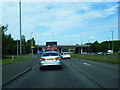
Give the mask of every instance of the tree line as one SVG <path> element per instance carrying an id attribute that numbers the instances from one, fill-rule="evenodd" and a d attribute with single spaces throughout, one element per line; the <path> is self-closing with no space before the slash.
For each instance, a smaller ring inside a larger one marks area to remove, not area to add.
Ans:
<path id="1" fill-rule="evenodd" d="M 4 33 L 8 30 L 8 25 L 5 26 L 0 26 L 0 32 L 2 36 L 2 58 L 3 58 L 7 55 L 17 55 L 17 51 L 18 49 L 18 54 L 19 56 L 20 47 L 19 49 L 20 45 L 20 40 L 14 40 L 11 35 L 12 34 L 8 34 L 8 35 Z M 34 38 L 30 39 L 26 41 L 25 38 L 25 36 L 23 35 L 21 36 L 22 48 L 22 54 L 30 54 L 31 52 L 31 42 L 33 42 L 33 46 L 35 46 L 35 42 Z M 35 53 L 35 50 L 34 51 Z"/>
<path id="2" fill-rule="evenodd" d="M 113 41 L 104 41 L 100 43 L 97 41 L 96 41 L 93 43 L 87 43 L 84 45 L 90 45 L 90 48 L 91 52 L 107 52 L 108 50 L 112 50 L 112 48 L 114 52 L 116 52 L 120 51 L 120 40 L 115 40 Z"/>
<path id="3" fill-rule="evenodd" d="M 20 47 L 19 49 L 20 45 L 20 40 L 14 40 L 11 35 L 12 34 L 8 34 L 8 35 L 4 33 L 8 30 L 8 25 L 4 25 L 6 26 L 0 26 L 0 35 L 2 35 L 2 55 L 3 59 L 6 55 L 17 55 L 17 51 L 18 49 L 18 53 L 19 55 Z M 115 40 L 113 41 L 104 41 L 100 43 L 97 41 L 96 41 L 93 43 L 85 43 L 85 45 L 90 45 L 89 49 L 86 49 L 87 52 L 107 52 L 108 50 L 112 50 L 112 45 L 114 45 L 113 48 L 114 48 L 114 52 L 116 52 L 120 51 L 120 40 Z M 31 52 L 31 42 L 33 42 L 33 46 L 35 46 L 35 42 L 34 38 L 30 39 L 26 41 L 25 36 L 23 35 L 21 36 L 22 46 L 22 54 L 30 54 Z M 33 49 L 34 51 L 34 53 L 37 53 L 37 48 Z"/>

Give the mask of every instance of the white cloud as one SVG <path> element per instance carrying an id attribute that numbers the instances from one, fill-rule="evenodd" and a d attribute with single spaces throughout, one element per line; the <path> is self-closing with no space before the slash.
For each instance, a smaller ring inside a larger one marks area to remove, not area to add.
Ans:
<path id="1" fill-rule="evenodd" d="M 120 0 L 20 0 L 23 2 L 118 2 Z M 1 2 L 18 2 L 18 0 L 1 0 Z"/>
<path id="2" fill-rule="evenodd" d="M 75 4 L 68 2 L 70 3 L 39 3 L 33 2 L 35 3 L 22 3 L 22 29 L 23 33 L 26 37 L 28 40 L 30 37 L 30 33 L 33 32 L 37 34 L 39 36 L 40 34 L 41 39 L 44 40 L 51 38 L 51 32 L 54 32 L 55 34 L 55 38 L 57 35 L 61 35 L 63 38 L 62 34 L 69 32 L 74 32 L 74 35 L 71 36 L 74 37 L 74 38 L 80 35 L 80 34 L 77 33 L 81 33 L 86 36 L 91 34 L 99 32 L 100 27 L 106 27 L 104 22 L 97 26 L 97 24 L 99 24 L 100 23 L 93 20 L 99 19 L 98 20 L 106 18 L 111 15 L 117 14 L 116 13 L 117 9 L 117 5 L 113 5 L 112 7 L 108 8 L 104 8 L 99 10 L 97 9 L 93 9 L 90 7 L 94 4 L 92 3 L 73 3 Z M 5 25 L 7 23 L 8 23 L 10 27 L 10 29 L 8 32 L 12 33 L 15 38 L 17 38 L 20 36 L 16 36 L 16 33 L 19 34 L 19 20 L 18 3 L 5 3 L 3 9 L 3 13 L 4 13 L 3 17 Z M 41 26 L 47 27 L 47 29 L 38 28 L 36 27 L 40 27 Z M 76 32 L 75 30 L 79 30 L 78 29 L 80 30 Z M 98 3 L 96 4 L 100 4 L 102 3 Z M 93 26 L 95 27 L 90 27 Z M 15 30 L 17 31 L 12 31 Z M 96 30 L 98 31 L 95 31 Z"/>
<path id="3" fill-rule="evenodd" d="M 92 39 L 96 39 L 96 38 L 92 36 L 93 37 L 89 37 Z"/>
<path id="4" fill-rule="evenodd" d="M 2 24 L 2 6 L 0 2 L 0 24 Z"/>

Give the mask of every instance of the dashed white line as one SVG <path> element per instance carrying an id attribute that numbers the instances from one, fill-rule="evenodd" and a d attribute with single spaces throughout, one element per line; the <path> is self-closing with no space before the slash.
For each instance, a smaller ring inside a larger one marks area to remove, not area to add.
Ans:
<path id="1" fill-rule="evenodd" d="M 94 66 L 92 65 L 87 63 L 83 63 L 83 64 L 91 66 Z"/>

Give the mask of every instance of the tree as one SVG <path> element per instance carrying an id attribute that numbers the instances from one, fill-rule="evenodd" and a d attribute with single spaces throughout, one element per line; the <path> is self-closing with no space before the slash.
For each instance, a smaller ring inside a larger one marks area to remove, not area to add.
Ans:
<path id="1" fill-rule="evenodd" d="M 0 26 L 0 32 L 2 35 L 2 57 L 6 57 L 5 56 L 7 53 L 7 48 L 6 47 L 8 46 L 7 41 L 7 35 L 6 37 L 5 33 L 8 29 L 8 25 L 4 26 Z"/>
<path id="2" fill-rule="evenodd" d="M 8 29 L 8 25 L 4 26 L 1 26 L 0 30 L 2 34 L 2 56 L 4 59 L 5 55 L 11 54 L 9 55 L 13 54 L 16 54 L 15 49 L 16 51 L 16 45 L 11 35 L 11 34 L 6 35 L 5 33 Z"/>
<path id="3" fill-rule="evenodd" d="M 31 51 L 31 40 L 27 40 L 25 48 L 26 49 L 26 53 L 29 54 Z"/>
<path id="4" fill-rule="evenodd" d="M 104 41 L 100 43 L 98 43 L 98 41 L 93 42 L 95 43 L 87 43 L 84 45 L 91 45 L 92 52 L 107 52 L 107 51 L 112 49 L 112 41 Z M 114 45 L 114 52 L 120 51 L 120 40 L 115 40 L 113 41 Z"/>
<path id="5" fill-rule="evenodd" d="M 8 25 L 4 26 L 0 26 L 0 35 L 2 35 L 2 54 L 3 56 L 1 57 L 5 57 L 7 55 L 14 55 L 12 54 L 16 55 L 17 53 L 17 44 L 17 40 L 14 40 L 11 35 L 11 34 L 6 35 L 5 33 L 8 29 Z M 34 48 L 35 46 L 35 42 L 34 38 L 31 39 L 26 42 L 25 37 L 24 35 L 21 36 L 22 40 L 21 38 L 22 44 L 22 50 L 23 54 L 29 54 L 31 51 L 31 43 L 33 43 Z M 20 40 L 18 40 L 18 44 L 19 43 L 18 47 L 21 47 L 20 46 Z M 18 48 L 18 49 L 19 50 L 21 49 Z M 35 50 L 34 51 L 35 53 Z"/>
<path id="6" fill-rule="evenodd" d="M 26 48 L 25 50 L 26 46 L 25 48 L 26 44 L 25 36 L 23 35 L 21 36 L 22 46 L 22 50 L 23 54 L 26 54 Z"/>
<path id="7" fill-rule="evenodd" d="M 99 41 L 95 41 L 91 46 L 92 50 L 92 52 L 100 52 L 100 43 L 97 42 Z"/>
<path id="8" fill-rule="evenodd" d="M 2 34 L 3 36 L 5 33 L 8 29 L 8 25 L 4 26 L 0 26 L 0 31 Z"/>

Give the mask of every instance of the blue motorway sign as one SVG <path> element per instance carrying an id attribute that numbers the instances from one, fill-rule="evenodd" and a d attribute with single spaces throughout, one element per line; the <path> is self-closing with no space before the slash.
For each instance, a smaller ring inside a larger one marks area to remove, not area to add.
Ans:
<path id="1" fill-rule="evenodd" d="M 41 52 L 43 51 L 38 51 L 39 54 L 43 53 Z"/>

